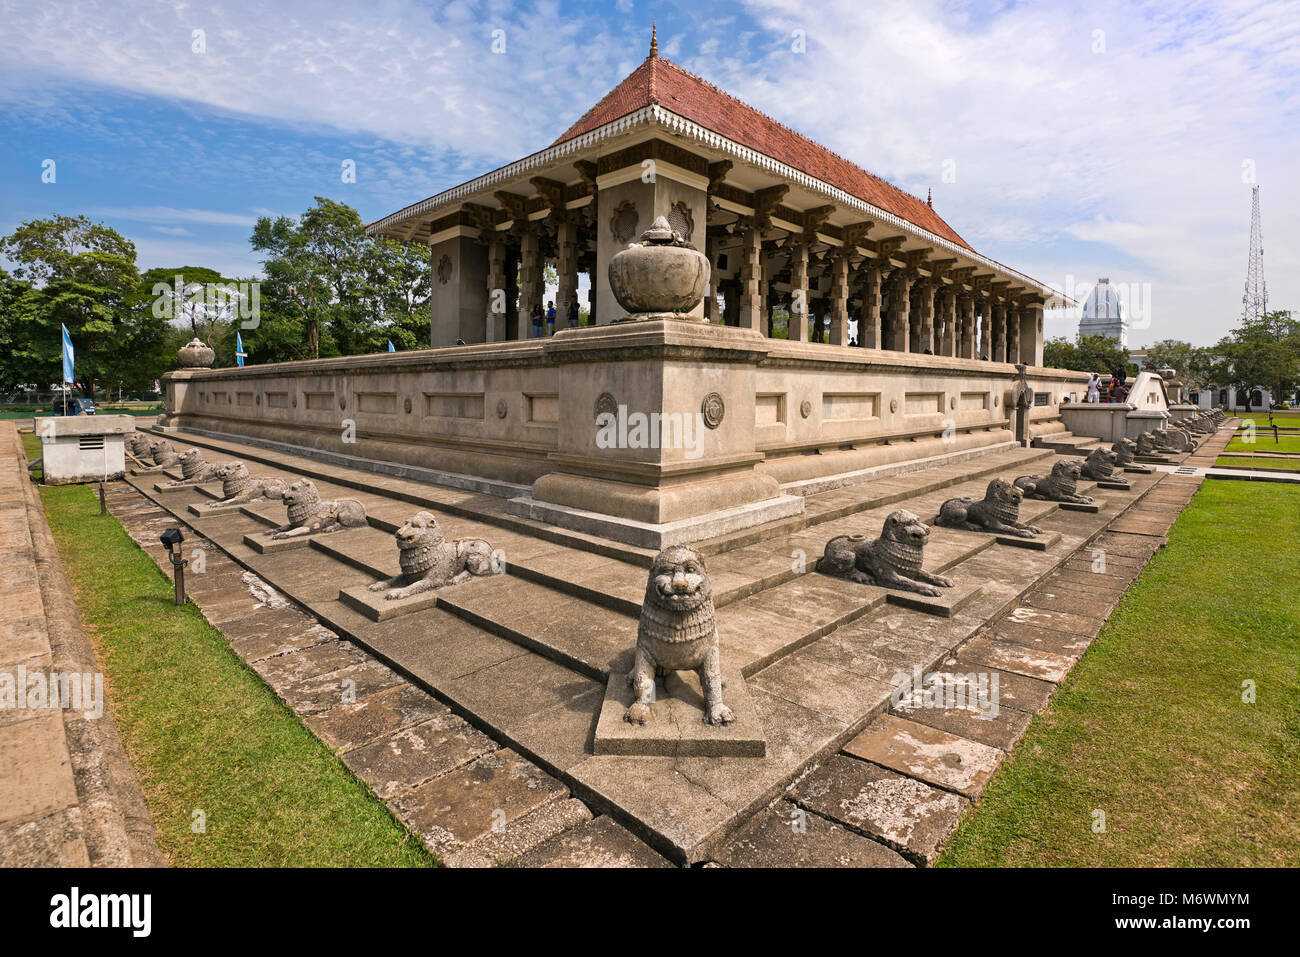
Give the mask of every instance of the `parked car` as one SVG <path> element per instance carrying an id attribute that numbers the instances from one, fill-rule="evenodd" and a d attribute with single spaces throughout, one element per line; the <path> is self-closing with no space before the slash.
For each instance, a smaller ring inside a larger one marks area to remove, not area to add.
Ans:
<path id="1" fill-rule="evenodd" d="M 66 415 L 70 416 L 77 415 L 95 415 L 94 401 L 83 397 L 68 397 L 65 402 L 62 396 L 55 398 L 51 403 L 51 414 L 57 416 Z"/>

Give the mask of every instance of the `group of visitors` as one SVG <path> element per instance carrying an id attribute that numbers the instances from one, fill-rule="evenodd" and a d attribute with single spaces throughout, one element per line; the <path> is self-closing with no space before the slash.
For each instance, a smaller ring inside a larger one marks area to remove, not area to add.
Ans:
<path id="1" fill-rule="evenodd" d="M 533 333 L 532 338 L 541 338 L 543 334 L 543 322 L 545 322 L 547 336 L 554 336 L 557 311 L 554 301 L 548 301 L 546 310 L 544 314 L 540 304 L 534 306 L 530 313 Z M 569 301 L 568 314 L 568 322 L 569 328 L 579 328 L 579 310 L 577 299 L 573 298 Z"/>
<path id="2" fill-rule="evenodd" d="M 1108 383 L 1103 383 L 1100 374 L 1093 372 L 1089 374 L 1086 390 L 1085 402 L 1096 403 L 1102 402 L 1103 391 L 1105 396 L 1104 401 L 1112 403 L 1122 403 L 1126 401 L 1129 393 L 1127 386 L 1127 374 L 1125 368 L 1121 365 L 1116 367 Z"/>

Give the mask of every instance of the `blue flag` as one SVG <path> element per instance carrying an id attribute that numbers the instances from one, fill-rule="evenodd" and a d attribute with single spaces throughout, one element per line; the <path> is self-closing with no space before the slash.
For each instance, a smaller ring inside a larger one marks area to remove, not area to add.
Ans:
<path id="1" fill-rule="evenodd" d="M 71 383 L 75 381 L 74 368 L 74 349 L 66 325 L 62 325 L 62 349 L 63 383 Z"/>
<path id="2" fill-rule="evenodd" d="M 388 342 L 388 352 L 396 352 L 395 348 L 390 339 Z"/>
<path id="3" fill-rule="evenodd" d="M 242 340 L 242 336 L 237 330 L 236 357 L 238 367 L 243 367 L 247 356 Z"/>

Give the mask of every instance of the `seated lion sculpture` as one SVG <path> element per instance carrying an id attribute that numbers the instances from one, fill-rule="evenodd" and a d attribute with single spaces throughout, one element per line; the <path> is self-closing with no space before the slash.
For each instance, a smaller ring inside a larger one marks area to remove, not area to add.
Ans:
<path id="1" fill-rule="evenodd" d="M 178 488 L 208 483 L 217 480 L 214 466 L 204 460 L 202 451 L 197 448 L 190 448 L 179 455 L 178 461 L 182 474 L 181 479 L 168 483 L 164 488 Z"/>
<path id="2" fill-rule="evenodd" d="M 1081 472 L 1081 463 L 1077 460 L 1060 459 L 1055 463 L 1048 477 L 1028 475 L 1018 477 L 1014 484 L 1028 497 L 1042 500 L 1082 504 L 1092 504 L 1093 498 L 1076 493 L 1076 488 Z"/>
<path id="3" fill-rule="evenodd" d="M 735 721 L 735 714 L 723 702 L 723 687 L 719 659 L 719 644 L 711 582 L 701 555 L 695 549 L 685 546 L 671 546 L 658 554 L 651 568 L 640 616 L 634 662 L 628 680 L 636 699 L 625 713 L 624 720 L 642 725 L 653 717 L 655 677 L 675 671 L 694 671 L 698 676 L 705 699 L 703 722 L 712 725 L 725 725 Z"/>
<path id="4" fill-rule="evenodd" d="M 142 433 L 134 431 L 127 434 L 125 442 L 127 451 L 138 460 L 143 460 L 151 457 L 151 443 L 149 438 Z"/>
<path id="5" fill-rule="evenodd" d="M 1118 484 L 1129 485 L 1128 481 L 1122 477 L 1115 474 L 1115 468 L 1118 463 L 1118 456 L 1115 452 L 1099 447 L 1090 452 L 1081 466 L 1081 476 L 1093 481 L 1103 481 Z"/>
<path id="6" fill-rule="evenodd" d="M 1019 489 L 1002 479 L 994 478 L 987 486 L 985 497 L 981 500 L 966 498 L 953 498 L 943 503 L 935 524 L 946 527 L 1011 535 L 1024 538 L 1030 538 L 1041 533 L 1041 528 L 1019 522 L 1019 509 L 1023 494 Z"/>
<path id="7" fill-rule="evenodd" d="M 1140 434 L 1136 441 L 1136 448 L 1137 454 L 1145 456 L 1158 456 L 1174 450 L 1160 445 L 1155 434 L 1149 430 Z"/>
<path id="8" fill-rule="evenodd" d="M 402 599 L 428 591 L 462 583 L 476 576 L 488 576 L 500 573 L 501 569 L 493 560 L 492 546 L 484 539 L 461 539 L 447 542 L 434 515 L 422 510 L 401 526 L 395 534 L 401 572 L 397 576 L 368 585 L 370 592 L 388 589 L 385 600 Z"/>
<path id="9" fill-rule="evenodd" d="M 283 501 L 287 510 L 288 523 L 269 532 L 269 538 L 280 540 L 312 534 L 325 534 L 349 528 L 365 526 L 367 521 L 363 505 L 354 500 L 322 501 L 314 484 L 309 480 L 301 480 L 290 485 L 283 495 Z"/>
<path id="10" fill-rule="evenodd" d="M 819 572 L 859 583 L 910 591 L 932 596 L 940 595 L 939 587 L 953 587 L 952 579 L 926 572 L 922 566 L 924 546 L 928 540 L 930 529 L 913 513 L 900 509 L 886 517 L 880 537 L 872 541 L 863 535 L 838 536 L 828 542 L 817 568 Z"/>
<path id="11" fill-rule="evenodd" d="M 180 461 L 179 457 L 170 443 L 164 440 L 154 440 L 149 443 L 149 449 L 147 455 L 147 459 L 152 461 L 155 466 L 162 468 L 168 468 L 175 467 Z"/>
<path id="12" fill-rule="evenodd" d="M 279 479 L 252 478 L 245 464 L 237 460 L 217 466 L 214 470 L 214 477 L 222 482 L 222 495 L 220 499 L 202 506 L 209 509 L 258 501 L 263 499 L 281 501 L 287 488 L 285 482 Z"/>
<path id="13" fill-rule="evenodd" d="M 1112 451 L 1116 457 L 1116 465 L 1121 466 L 1125 466 L 1133 464 L 1134 460 L 1134 455 L 1137 450 L 1137 445 L 1133 440 L 1126 437 L 1123 437 L 1112 444 Z"/>

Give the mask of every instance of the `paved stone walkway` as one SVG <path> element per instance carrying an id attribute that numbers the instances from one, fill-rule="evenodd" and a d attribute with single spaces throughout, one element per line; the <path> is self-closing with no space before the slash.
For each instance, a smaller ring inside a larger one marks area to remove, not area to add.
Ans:
<path id="1" fill-rule="evenodd" d="M 81 708 L 47 707 L 54 694 L 37 704 L 36 689 L 49 688 L 51 678 L 77 676 L 78 690 L 92 694 L 96 675 L 103 675 L 84 630 L 34 486 L 29 479 L 21 442 L 12 422 L 0 422 L 0 686 L 7 682 L 7 694 L 0 694 L 0 866 L 159 866 L 167 863 L 155 846 L 153 828 L 139 786 L 102 697 L 81 699 Z"/>

